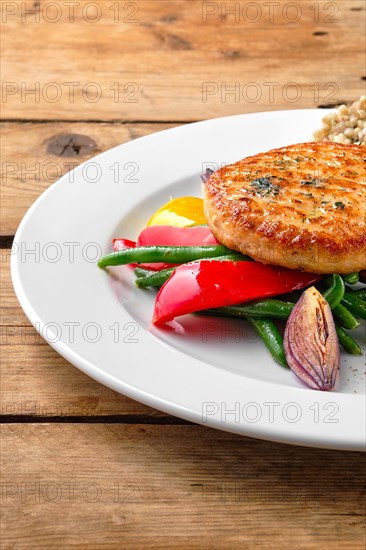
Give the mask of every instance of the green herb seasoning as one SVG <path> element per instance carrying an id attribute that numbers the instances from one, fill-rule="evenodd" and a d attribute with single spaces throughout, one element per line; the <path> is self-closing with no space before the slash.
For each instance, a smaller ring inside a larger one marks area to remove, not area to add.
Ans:
<path id="1" fill-rule="evenodd" d="M 340 201 L 338 201 L 334 203 L 334 207 L 338 209 L 343 210 L 345 207 L 344 203 Z"/>
<path id="2" fill-rule="evenodd" d="M 279 187 L 272 182 L 273 176 L 263 177 L 251 181 L 250 186 L 254 188 L 255 192 L 259 194 L 264 197 L 270 195 L 274 196 L 278 195 L 279 191 Z"/>
<path id="3" fill-rule="evenodd" d="M 284 170 L 289 166 L 289 162 L 288 160 L 280 159 L 278 160 L 274 160 L 273 163 L 274 166 L 278 167 L 279 170 Z"/>
<path id="4" fill-rule="evenodd" d="M 323 182 L 320 180 L 316 178 L 311 178 L 313 179 L 303 180 L 300 182 L 301 186 L 308 186 L 313 185 L 317 187 L 321 185 L 322 185 Z"/>

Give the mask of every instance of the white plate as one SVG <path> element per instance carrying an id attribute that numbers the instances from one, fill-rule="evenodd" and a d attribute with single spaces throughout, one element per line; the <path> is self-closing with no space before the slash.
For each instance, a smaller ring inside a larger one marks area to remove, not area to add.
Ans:
<path id="1" fill-rule="evenodd" d="M 164 131 L 117 147 L 80 166 L 48 189 L 34 204 L 24 218 L 15 237 L 11 264 L 13 281 L 17 296 L 28 318 L 44 338 L 67 360 L 98 381 L 132 398 L 171 414 L 223 430 L 276 441 L 331 448 L 362 450 L 365 444 L 365 377 L 364 357 L 342 356 L 342 382 L 338 392 L 319 392 L 305 388 L 291 372 L 278 366 L 245 323 L 187 316 L 179 319 L 176 332 L 149 327 L 155 292 L 136 290 L 130 267 L 118 268 L 114 278 L 96 267 L 95 262 L 99 255 L 108 251 L 113 236 L 135 238 L 152 212 L 171 196 L 200 195 L 200 175 L 207 165 L 234 162 L 246 156 L 275 147 L 311 140 L 312 133 L 319 125 L 326 111 L 306 110 L 250 114 L 212 120 Z M 365 340 L 361 328 L 358 335 Z"/>

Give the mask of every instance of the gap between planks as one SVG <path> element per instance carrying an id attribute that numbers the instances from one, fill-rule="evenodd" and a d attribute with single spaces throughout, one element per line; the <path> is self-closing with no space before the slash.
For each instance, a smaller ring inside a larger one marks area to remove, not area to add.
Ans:
<path id="1" fill-rule="evenodd" d="M 23 424 L 27 423 L 32 424 L 57 423 L 66 424 L 64 423 L 73 424 L 120 424 L 143 425 L 190 425 L 195 426 L 196 424 L 183 419 L 171 416 L 163 416 L 157 417 L 145 415 L 123 415 L 118 414 L 106 416 L 101 415 L 87 416 L 47 416 L 25 415 L 4 415 L 0 416 L 0 424 Z"/>
<path id="2" fill-rule="evenodd" d="M 0 249 L 8 249 L 10 250 L 12 248 L 14 237 L 13 235 L 3 235 L 5 236 L 0 235 Z"/>
<path id="3" fill-rule="evenodd" d="M 0 119 L 0 123 L 27 124 L 53 124 L 57 123 L 64 124 L 119 124 L 123 125 L 142 124 L 149 124 L 153 125 L 166 124 L 175 124 L 180 125 L 199 122 L 200 120 L 196 119 L 182 120 L 138 120 L 116 119 L 107 120 L 99 119 L 88 119 L 84 120 L 76 119 L 33 119 L 11 118 Z M 319 108 L 323 108 L 320 105 Z"/>

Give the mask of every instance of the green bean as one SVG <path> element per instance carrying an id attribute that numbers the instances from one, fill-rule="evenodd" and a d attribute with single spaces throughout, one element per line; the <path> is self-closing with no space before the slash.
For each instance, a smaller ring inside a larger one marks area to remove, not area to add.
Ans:
<path id="1" fill-rule="evenodd" d="M 141 277 L 136 279 L 135 282 L 136 286 L 140 288 L 153 287 L 159 287 L 163 285 L 171 276 L 175 269 L 174 266 L 173 268 L 169 268 L 158 271 L 150 271 L 145 275 Z"/>
<path id="2" fill-rule="evenodd" d="M 173 268 L 169 268 L 158 271 L 146 271 L 139 276 L 138 277 L 135 282 L 136 286 L 140 288 L 145 288 L 150 286 L 157 287 L 161 287 L 171 275 L 175 269 L 174 266 Z M 209 259 L 213 260 L 217 260 L 224 261 L 228 260 L 235 261 L 245 261 L 245 257 L 239 254 L 228 254 L 228 255 L 211 258 Z M 141 268 L 136 268 L 135 272 L 137 276 L 136 270 Z"/>
<path id="3" fill-rule="evenodd" d="M 152 272 L 151 270 L 140 267 L 136 267 L 134 270 L 136 277 L 143 277 Z"/>
<path id="4" fill-rule="evenodd" d="M 212 258 L 209 259 L 214 260 L 220 260 L 239 261 L 248 261 L 252 262 L 254 261 L 251 257 L 243 255 L 240 253 L 232 252 L 231 254 L 227 254 Z"/>
<path id="5" fill-rule="evenodd" d="M 363 319 L 366 319 L 366 305 L 364 302 L 353 296 L 353 294 L 349 292 L 345 292 L 345 294 L 342 302 L 349 310 L 352 314 Z"/>
<path id="6" fill-rule="evenodd" d="M 343 280 L 348 284 L 353 285 L 359 282 L 359 273 L 357 272 L 353 273 L 347 274 L 342 275 Z"/>
<path id="7" fill-rule="evenodd" d="M 347 333 L 346 333 L 344 329 L 336 323 L 335 325 L 339 343 L 347 352 L 353 355 L 361 355 L 362 351 L 360 347 L 354 339 Z"/>
<path id="8" fill-rule="evenodd" d="M 220 256 L 233 254 L 233 251 L 222 245 L 209 245 L 205 246 L 150 246 L 126 249 L 114 252 L 104 256 L 98 261 L 98 266 L 102 268 L 132 263 L 157 263 L 161 262 L 170 263 L 183 263 L 190 262 L 194 260 L 211 258 Z M 245 258 L 243 255 L 237 255 L 241 258 Z"/>
<path id="9" fill-rule="evenodd" d="M 351 290 L 352 295 L 356 297 L 360 300 L 364 302 L 365 300 L 366 302 L 366 289 L 359 289 L 357 290 Z"/>
<path id="10" fill-rule="evenodd" d="M 296 303 L 299 299 L 301 297 L 302 291 L 293 291 L 287 293 L 276 296 L 276 299 L 286 302 L 292 302 Z"/>
<path id="11" fill-rule="evenodd" d="M 333 309 L 333 313 L 338 320 L 342 327 L 348 329 L 352 329 L 356 328 L 360 323 L 354 316 L 341 302 Z"/>
<path id="12" fill-rule="evenodd" d="M 295 304 L 290 302 L 283 302 L 279 300 L 271 299 L 266 300 L 260 300 L 234 306 L 227 306 L 218 308 L 214 308 L 197 312 L 199 314 L 214 316 L 232 317 L 253 318 L 270 318 L 287 320 Z"/>
<path id="13" fill-rule="evenodd" d="M 237 253 L 233 251 L 230 252 L 232 253 L 222 255 L 215 257 L 211 257 L 207 259 L 210 260 L 220 260 L 220 261 L 224 260 L 233 261 L 254 261 L 253 259 L 247 256 L 242 255 L 241 253 Z M 201 260 L 199 258 L 197 261 Z M 207 258 L 202 258 L 203 260 Z"/>
<path id="14" fill-rule="evenodd" d="M 250 302 L 248 304 L 236 306 L 229 306 L 197 312 L 197 314 L 204 315 L 210 315 L 228 317 L 240 317 L 249 318 L 249 320 L 269 317 L 286 320 L 295 304 L 283 302 L 276 300 L 269 299 L 269 300 Z M 354 355 L 358 355 L 362 353 L 361 349 L 355 340 L 341 327 L 339 323 L 336 323 L 336 328 L 340 345 L 349 353 Z"/>
<path id="15" fill-rule="evenodd" d="M 341 276 L 337 274 L 333 274 L 332 276 L 327 278 L 326 281 L 330 286 L 326 290 L 322 290 L 321 292 L 323 296 L 328 302 L 332 309 L 338 305 L 341 301 L 344 295 L 345 287 L 343 280 Z M 301 292 L 297 293 L 293 292 L 279 297 L 280 299 L 290 301 L 297 301 L 301 295 Z"/>
<path id="16" fill-rule="evenodd" d="M 331 308 L 334 309 L 341 301 L 344 295 L 345 289 L 345 285 L 343 280 L 341 276 L 337 274 L 333 274 L 331 278 L 327 278 L 326 282 L 330 285 L 328 289 L 322 293 L 323 297 L 327 300 Z"/>
<path id="17" fill-rule="evenodd" d="M 288 367 L 285 355 L 283 344 L 283 339 L 279 331 L 273 321 L 269 319 L 255 319 L 251 318 L 250 321 L 252 325 L 263 341 L 275 360 L 284 367 Z"/>

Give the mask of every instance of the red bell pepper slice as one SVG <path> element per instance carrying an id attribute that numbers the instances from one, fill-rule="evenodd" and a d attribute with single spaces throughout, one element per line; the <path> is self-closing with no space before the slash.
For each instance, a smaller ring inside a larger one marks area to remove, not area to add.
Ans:
<path id="1" fill-rule="evenodd" d="M 195 246 L 213 244 L 219 244 L 217 240 L 212 233 L 208 226 L 203 226 L 181 227 L 157 225 L 158 226 L 150 226 L 143 229 L 138 238 L 137 242 L 138 246 L 151 246 L 155 245 L 170 246 Z"/>
<path id="2" fill-rule="evenodd" d="M 115 239 L 113 242 L 113 247 L 115 251 L 138 246 L 194 246 L 214 244 L 219 244 L 210 230 L 208 226 L 177 227 L 171 226 L 164 226 L 149 226 L 142 230 L 136 243 L 127 239 Z M 148 264 L 139 264 L 140 267 L 155 271 L 178 265 L 179 264 L 155 263 Z"/>
<path id="3" fill-rule="evenodd" d="M 137 244 L 136 242 L 131 240 L 127 239 L 118 238 L 113 240 L 113 250 L 118 251 L 130 248 L 136 248 Z"/>
<path id="4" fill-rule="evenodd" d="M 176 268 L 172 275 L 161 288 L 156 299 L 153 319 L 153 323 L 160 325 L 173 320 L 175 317 L 201 310 L 238 304 L 257 299 L 269 297 L 303 288 L 316 282 L 322 278 L 318 275 L 254 262 L 239 262 L 212 260 L 205 260 L 183 265 Z"/>

